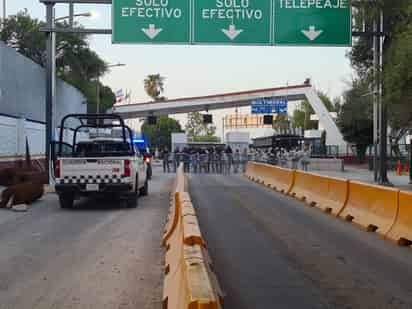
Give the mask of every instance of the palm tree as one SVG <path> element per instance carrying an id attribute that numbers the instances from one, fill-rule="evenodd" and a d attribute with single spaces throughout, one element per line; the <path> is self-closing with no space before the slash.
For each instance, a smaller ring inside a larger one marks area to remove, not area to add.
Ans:
<path id="1" fill-rule="evenodd" d="M 159 101 L 163 99 L 164 98 L 159 95 L 164 92 L 164 79 L 166 79 L 159 74 L 155 74 L 151 75 L 148 75 L 144 81 L 144 88 L 147 94 L 155 101 Z"/>

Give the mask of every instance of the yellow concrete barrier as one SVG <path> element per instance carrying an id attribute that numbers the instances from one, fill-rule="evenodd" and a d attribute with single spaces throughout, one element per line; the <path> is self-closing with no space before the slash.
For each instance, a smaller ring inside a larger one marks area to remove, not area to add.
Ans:
<path id="1" fill-rule="evenodd" d="M 412 192 L 399 191 L 399 211 L 395 223 L 391 229 L 386 236 L 386 237 L 395 241 L 400 245 L 407 246 L 412 245 Z"/>
<path id="2" fill-rule="evenodd" d="M 348 200 L 345 207 L 339 215 L 342 218 L 348 221 L 351 221 L 365 228 L 369 231 L 375 231 L 383 235 L 386 235 L 395 222 L 398 212 L 399 203 L 398 205 L 399 190 L 368 184 L 353 181 L 349 181 L 349 191 Z"/>
<path id="3" fill-rule="evenodd" d="M 163 309 L 220 309 L 222 305 L 223 294 L 218 283 L 215 275 L 212 271 L 210 265 L 210 259 L 205 249 L 205 244 L 201 234 L 195 210 L 191 202 L 189 194 L 183 190 L 187 190 L 187 179 L 183 173 L 183 169 L 179 170 L 176 180 L 176 189 L 169 216 L 170 218 L 167 224 L 165 237 L 163 239 L 163 244 L 166 248 L 165 267 L 165 274 L 163 294 Z"/>
<path id="4" fill-rule="evenodd" d="M 289 194 L 293 196 L 302 201 L 306 201 L 310 204 L 313 203 L 317 195 L 313 190 L 318 190 L 319 193 L 320 187 L 327 190 L 327 183 L 325 179 L 316 177 L 316 175 L 300 171 L 296 171 L 295 174 L 294 186 L 292 188 Z"/>
<path id="5" fill-rule="evenodd" d="M 221 307 L 220 297 L 214 285 L 214 281 L 211 277 L 208 270 L 207 263 L 203 254 L 202 247 L 198 245 L 192 246 L 184 246 L 184 262 L 187 284 L 187 293 L 188 305 L 184 308 L 193 309 L 217 309 Z"/>
<path id="6" fill-rule="evenodd" d="M 344 207 L 348 197 L 348 191 L 349 181 L 345 179 L 334 178 L 300 171 L 296 171 L 294 185 L 290 193 L 292 195 L 301 200 L 305 200 L 309 205 L 314 206 L 326 212 L 336 215 L 340 213 Z"/>
<path id="7" fill-rule="evenodd" d="M 177 174 L 173 186 L 173 197 L 171 200 L 171 206 L 169 212 L 167 221 L 166 226 L 162 240 L 162 245 L 166 246 L 167 241 L 170 237 L 177 225 L 178 217 L 180 213 L 180 209 L 179 209 L 184 201 L 189 200 L 190 202 L 190 198 L 185 191 L 186 178 L 184 174 L 184 170 L 183 163 L 181 163 L 178 169 Z"/>
<path id="8" fill-rule="evenodd" d="M 247 163 L 246 176 L 250 179 L 255 181 L 266 185 L 273 188 L 278 191 L 287 194 L 290 192 L 294 184 L 295 174 L 295 170 L 286 169 L 266 164 L 260 163 L 251 162 Z"/>
<path id="9" fill-rule="evenodd" d="M 186 215 L 182 217 L 183 223 L 183 243 L 186 245 L 199 245 L 203 247 L 205 246 L 205 243 L 201 234 L 199 225 L 196 216 L 190 215 Z"/>
<path id="10" fill-rule="evenodd" d="M 166 246 L 167 242 L 174 232 L 177 226 L 179 220 L 181 203 L 180 200 L 180 192 L 176 192 L 174 195 L 174 200 L 172 205 L 170 209 L 169 217 L 164 235 L 162 239 L 162 246 Z"/>

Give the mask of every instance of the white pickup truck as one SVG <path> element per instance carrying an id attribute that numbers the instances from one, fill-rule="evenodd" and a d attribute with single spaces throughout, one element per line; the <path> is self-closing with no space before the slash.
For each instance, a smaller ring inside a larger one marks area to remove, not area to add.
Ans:
<path id="1" fill-rule="evenodd" d="M 56 157 L 54 164 L 55 182 L 56 191 L 62 208 L 73 208 L 74 200 L 80 196 L 99 195 L 105 194 L 118 195 L 126 207 L 136 207 L 138 203 L 138 195 L 148 195 L 148 181 L 146 164 L 142 155 L 134 144 L 131 130 L 126 126 L 120 116 L 114 115 L 91 115 L 73 114 L 63 118 L 60 128 L 66 128 L 60 131 L 60 139 L 57 146 Z M 78 120 L 78 125 L 70 130 L 73 136 L 72 143 L 67 143 L 64 139 L 68 129 L 67 123 L 73 123 L 73 118 Z"/>

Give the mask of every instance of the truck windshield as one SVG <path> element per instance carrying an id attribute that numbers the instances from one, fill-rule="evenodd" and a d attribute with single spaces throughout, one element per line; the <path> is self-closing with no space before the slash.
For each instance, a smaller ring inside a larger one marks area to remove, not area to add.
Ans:
<path id="1" fill-rule="evenodd" d="M 127 156 L 131 154 L 131 149 L 129 144 L 124 142 L 102 141 L 97 141 L 99 142 L 93 141 L 95 142 L 82 142 L 77 144 L 75 150 L 75 156 L 80 157 L 97 157 L 118 156 Z"/>

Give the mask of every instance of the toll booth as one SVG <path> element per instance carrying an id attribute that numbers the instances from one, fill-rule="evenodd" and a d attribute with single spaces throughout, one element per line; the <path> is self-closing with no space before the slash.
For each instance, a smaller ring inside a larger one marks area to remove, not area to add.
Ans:
<path id="1" fill-rule="evenodd" d="M 288 151 L 292 149 L 296 148 L 300 149 L 305 142 L 305 138 L 303 136 L 290 134 L 286 134 L 282 135 L 276 135 L 264 137 L 257 138 L 253 139 L 253 143 L 252 147 L 257 149 L 261 149 L 263 150 L 271 148 L 282 148 Z"/>
<path id="2" fill-rule="evenodd" d="M 211 149 L 209 148 L 221 149 L 221 150 L 225 149 L 226 145 L 227 144 L 222 143 L 206 142 L 189 142 L 187 145 L 189 149 Z"/>

